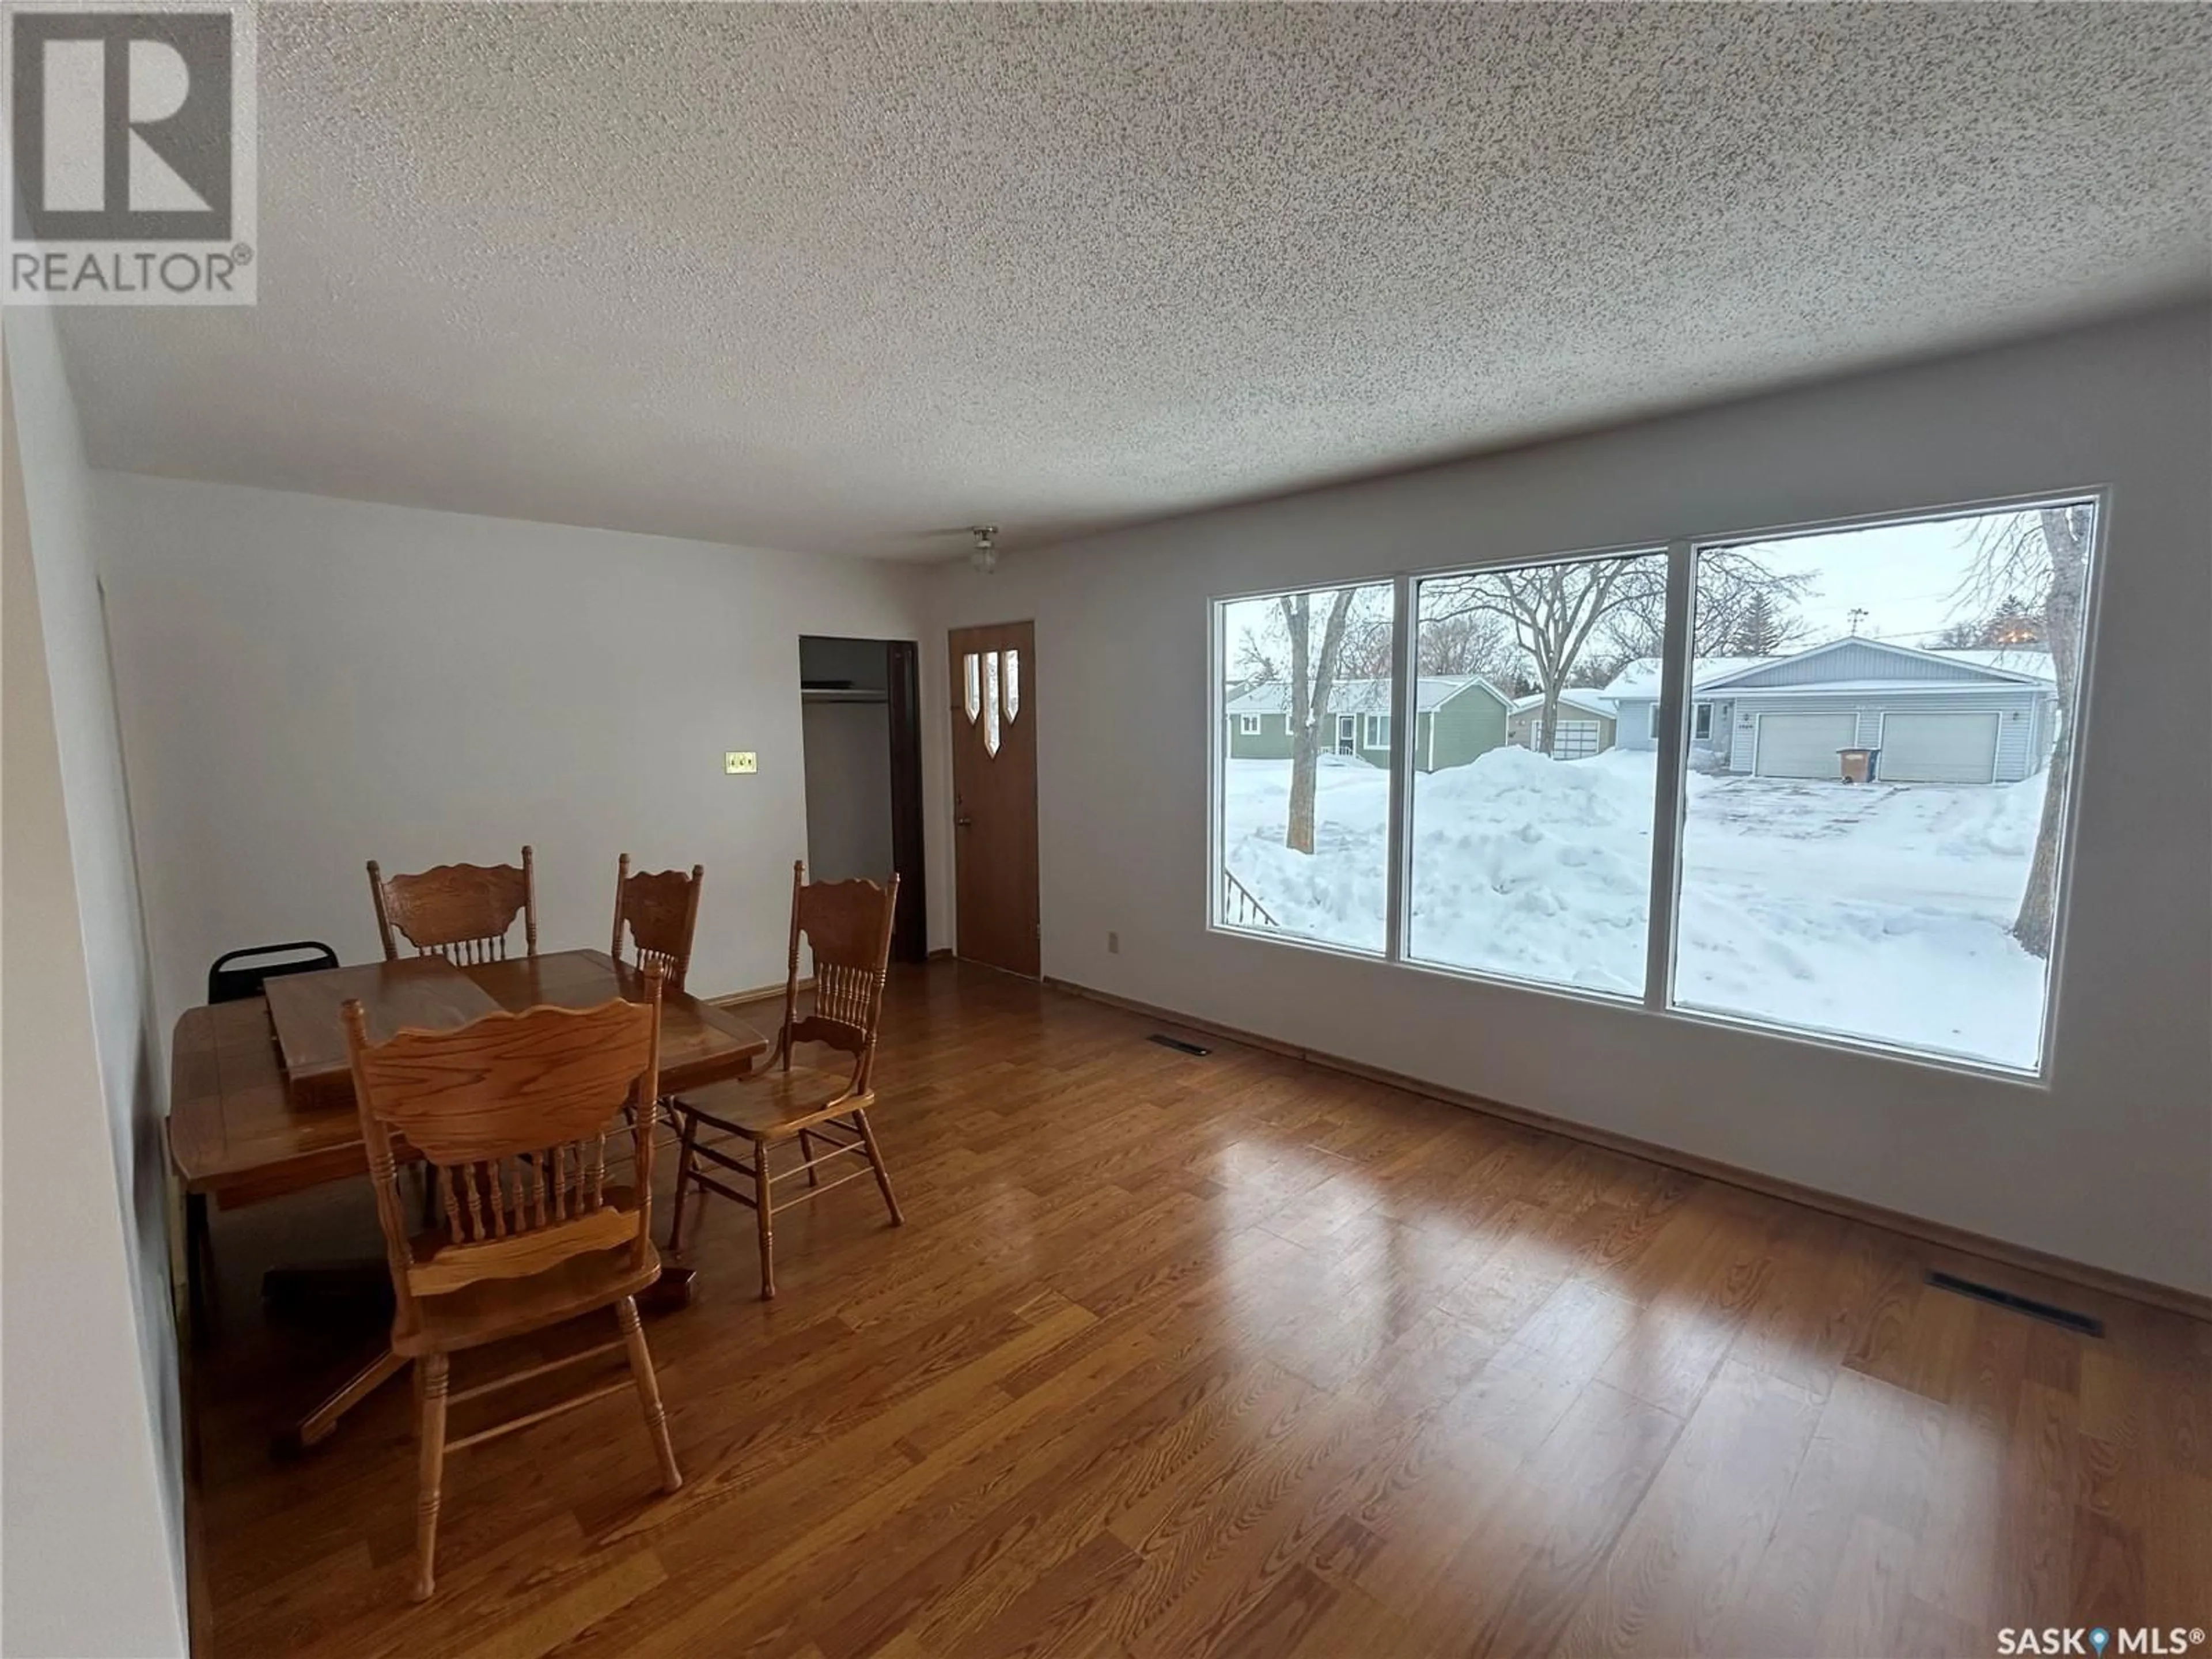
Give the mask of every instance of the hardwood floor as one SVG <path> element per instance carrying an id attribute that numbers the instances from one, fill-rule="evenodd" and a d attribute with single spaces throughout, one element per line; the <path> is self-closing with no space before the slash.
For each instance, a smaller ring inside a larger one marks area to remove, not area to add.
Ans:
<path id="1" fill-rule="evenodd" d="M 410 1606 L 414 1462 L 406 1389 L 389 1389 L 301 1462 L 269 1461 L 265 1420 L 295 1389 L 308 1338 L 258 1322 L 252 1277 L 270 1261 L 374 1249 L 365 1193 L 328 1194 L 216 1218 L 231 1328 L 196 1366 L 202 1469 L 196 1561 L 215 1655 L 763 1656 L 769 1659 L 1497 1654 L 1989 1655 L 2002 1626 L 2212 1624 L 2212 1328 L 1937 1250 L 1868 1227 L 1268 1054 L 1226 1046 L 1198 1059 L 1146 1042 L 1147 1022 L 985 971 L 942 964 L 893 978 L 878 1124 L 909 1223 L 893 1231 L 866 1183 L 778 1221 L 779 1301 L 759 1304 L 750 1215 L 714 1204 L 700 1234 L 702 1300 L 648 1325 L 685 1487 L 664 1498 L 633 1401 L 616 1398 L 448 1463 L 436 1599 Z M 2091 1311 L 2108 1322 L 2101 1341 L 1925 1286 L 1934 1264 Z"/>

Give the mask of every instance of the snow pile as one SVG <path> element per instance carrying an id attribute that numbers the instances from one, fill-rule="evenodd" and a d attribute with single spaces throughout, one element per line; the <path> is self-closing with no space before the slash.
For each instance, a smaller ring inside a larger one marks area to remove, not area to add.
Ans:
<path id="1" fill-rule="evenodd" d="M 1613 754 L 1573 763 L 1556 762 L 1528 750 L 1509 747 L 1487 751 L 1471 764 L 1420 777 L 1416 784 L 1411 945 L 1413 956 L 1461 966 L 1635 995 L 1644 981 L 1654 777 L 1649 763 L 1620 764 Z"/>
<path id="2" fill-rule="evenodd" d="M 1690 775 L 1675 990 L 1682 1005 L 2027 1066 L 2034 1062 L 2044 1001 L 2044 965 L 2009 938 L 2039 822 L 2044 778 L 1996 788 L 1815 783 Z M 1415 957 L 1496 974 L 1637 996 L 1644 988 L 1655 767 L 1650 752 L 1618 750 L 1571 763 L 1508 746 L 1415 781 L 1410 924 Z M 1284 848 L 1290 763 L 1230 761 L 1224 828 L 1228 864 L 1287 931 L 1360 949 L 1382 949 L 1386 902 L 1388 774 L 1361 761 L 1329 757 L 1318 774 L 1315 855 Z"/>
<path id="3" fill-rule="evenodd" d="M 1354 757 L 1323 756 L 1317 766 L 1315 854 L 1293 853 L 1285 844 L 1291 767 L 1288 761 L 1229 761 L 1231 780 L 1224 814 L 1224 848 L 1229 869 L 1261 900 L 1279 927 L 1310 938 L 1376 951 L 1383 946 L 1387 900 L 1387 773 Z"/>

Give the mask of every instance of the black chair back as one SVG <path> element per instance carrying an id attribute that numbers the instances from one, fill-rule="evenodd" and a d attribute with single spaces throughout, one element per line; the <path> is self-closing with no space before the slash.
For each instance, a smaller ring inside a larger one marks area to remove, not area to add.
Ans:
<path id="1" fill-rule="evenodd" d="M 252 947 L 226 952 L 211 965 L 207 977 L 207 1000 L 210 1005 L 249 999 L 259 995 L 268 978 L 336 968 L 340 964 L 334 951 L 327 944 L 310 940 Z M 258 961 L 254 959 L 282 957 L 296 952 L 311 953 L 292 961 Z"/>

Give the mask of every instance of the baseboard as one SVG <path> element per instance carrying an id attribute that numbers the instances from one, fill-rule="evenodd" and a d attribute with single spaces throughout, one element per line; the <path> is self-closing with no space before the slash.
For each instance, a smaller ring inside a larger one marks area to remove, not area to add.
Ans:
<path id="1" fill-rule="evenodd" d="M 781 998 L 787 988 L 786 982 L 779 981 L 773 984 L 705 999 L 712 1006 L 725 1008 L 732 1008 Z M 802 993 L 811 991 L 815 981 L 811 976 L 800 978 L 796 983 L 796 991 Z"/>
<path id="2" fill-rule="evenodd" d="M 1051 988 L 1122 1011 L 1532 1127 L 1885 1230 L 1942 1248 L 2211 1323 L 2212 1297 L 2094 1266 L 1655 1143 L 1496 1101 L 1346 1058 L 1048 976 L 1043 982 Z"/>

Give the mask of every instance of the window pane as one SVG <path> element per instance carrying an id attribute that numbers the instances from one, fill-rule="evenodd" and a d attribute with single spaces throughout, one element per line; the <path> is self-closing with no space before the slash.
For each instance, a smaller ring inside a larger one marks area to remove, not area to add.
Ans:
<path id="1" fill-rule="evenodd" d="M 1216 607 L 1226 684 L 1224 753 L 1216 787 L 1220 830 L 1216 900 L 1220 925 L 1280 933 L 1380 953 L 1385 936 L 1389 833 L 1389 733 L 1385 726 L 1379 744 L 1363 744 L 1362 716 L 1389 712 L 1395 592 L 1388 583 L 1236 601 Z"/>
<path id="2" fill-rule="evenodd" d="M 1632 997 L 1644 987 L 1656 770 L 1647 716 L 1624 725 L 1606 689 L 1626 663 L 1656 649 L 1664 612 L 1666 556 L 1656 553 L 1484 571 L 1422 580 L 1418 588 L 1415 659 L 1419 678 L 1407 951 L 1415 960 Z"/>
<path id="3" fill-rule="evenodd" d="M 965 653 L 963 662 L 965 712 L 972 726 L 977 720 L 981 707 L 980 665 L 978 653 Z"/>
<path id="4" fill-rule="evenodd" d="M 2085 502 L 1699 550 L 1692 678 L 1714 709 L 1710 738 L 1692 744 L 1682 837 L 1675 992 L 1676 1005 L 2027 1070 L 2039 1065 L 2068 775 L 2094 510 Z"/>
<path id="5" fill-rule="evenodd" d="M 987 754 L 994 757 L 1000 749 L 1000 664 L 999 652 L 984 653 L 983 740 Z"/>
<path id="6" fill-rule="evenodd" d="M 1004 652 L 1004 700 L 1005 719 L 1009 725 L 1018 718 L 1020 704 L 1019 651 L 1010 647 Z"/>

